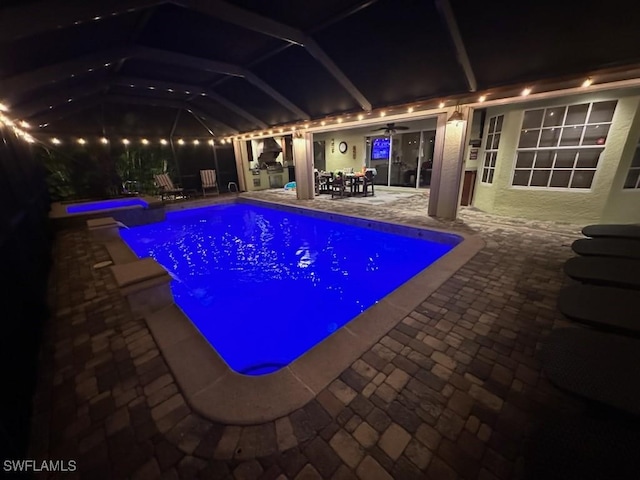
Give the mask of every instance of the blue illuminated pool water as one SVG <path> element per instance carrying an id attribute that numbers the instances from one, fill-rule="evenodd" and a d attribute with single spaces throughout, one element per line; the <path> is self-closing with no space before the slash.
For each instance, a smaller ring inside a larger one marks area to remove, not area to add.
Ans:
<path id="1" fill-rule="evenodd" d="M 95 211 L 111 210 L 113 209 L 134 206 L 140 206 L 147 208 L 149 203 L 139 198 L 121 198 L 119 199 L 115 199 L 69 205 L 66 207 L 67 213 L 83 213 Z"/>
<path id="2" fill-rule="evenodd" d="M 122 236 L 139 257 L 153 257 L 173 275 L 172 290 L 176 302 L 232 369 L 239 373 L 258 375 L 275 371 L 291 362 L 453 248 L 462 239 L 454 235 L 434 233 L 439 241 L 428 241 L 247 204 L 232 204 L 168 213 L 165 221 L 120 231 Z"/>

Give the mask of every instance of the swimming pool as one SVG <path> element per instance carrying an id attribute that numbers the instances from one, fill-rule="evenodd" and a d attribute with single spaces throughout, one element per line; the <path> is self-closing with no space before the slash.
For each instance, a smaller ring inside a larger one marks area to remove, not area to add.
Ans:
<path id="1" fill-rule="evenodd" d="M 133 198 L 123 198 L 106 200 L 82 203 L 67 205 L 66 212 L 70 214 L 79 213 L 84 213 L 110 210 L 127 207 L 140 206 L 144 208 L 148 208 L 148 203 L 140 198 L 137 197 Z"/>
<path id="2" fill-rule="evenodd" d="M 152 256 L 173 275 L 172 290 L 176 302 L 232 370 L 247 375 L 262 375 L 277 371 L 292 362 L 452 249 L 462 240 L 458 235 L 430 232 L 430 241 L 254 205 L 239 203 L 168 213 L 165 221 L 121 231 L 121 236 L 139 257 Z"/>

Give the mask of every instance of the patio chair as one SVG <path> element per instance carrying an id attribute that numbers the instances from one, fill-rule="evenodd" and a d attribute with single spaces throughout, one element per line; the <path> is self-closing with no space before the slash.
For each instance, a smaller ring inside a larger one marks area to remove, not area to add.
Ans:
<path id="1" fill-rule="evenodd" d="M 375 196 L 374 183 L 375 171 L 367 169 L 362 179 L 363 185 L 363 196 L 367 196 L 368 190 L 370 186 L 372 196 Z"/>
<path id="2" fill-rule="evenodd" d="M 216 171 L 212 169 L 207 170 L 200 170 L 200 174 L 202 183 L 203 196 L 207 196 L 206 195 L 207 190 L 215 190 L 215 194 L 219 196 L 219 188 L 217 182 Z"/>
<path id="3" fill-rule="evenodd" d="M 331 185 L 331 197 L 337 196 L 344 197 L 346 192 L 344 176 L 338 176 L 333 178 Z"/>
<path id="4" fill-rule="evenodd" d="M 176 187 L 167 173 L 154 175 L 155 182 L 160 190 L 161 196 L 162 201 L 171 196 L 175 198 L 179 195 L 184 195 L 184 189 L 180 187 Z"/>

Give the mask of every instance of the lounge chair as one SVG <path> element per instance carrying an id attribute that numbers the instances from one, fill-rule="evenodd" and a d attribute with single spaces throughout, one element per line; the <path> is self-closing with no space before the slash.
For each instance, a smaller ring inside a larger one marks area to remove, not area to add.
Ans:
<path id="1" fill-rule="evenodd" d="M 583 228 L 582 233 L 588 237 L 605 237 L 624 238 L 640 240 L 640 224 L 599 224 L 597 225 L 590 225 Z"/>
<path id="2" fill-rule="evenodd" d="M 621 238 L 614 238 L 600 237 L 598 238 L 585 238 L 579 239 L 573 242 L 572 247 L 573 251 L 579 255 L 586 256 L 619 257 L 623 258 L 640 259 L 640 241 L 636 240 Z"/>
<path id="3" fill-rule="evenodd" d="M 558 298 L 558 310 L 571 320 L 589 325 L 599 329 L 606 330 L 632 336 L 640 336 L 640 303 L 638 299 L 638 292 L 633 290 L 590 285 L 573 285 L 562 290 Z"/>
<path id="4" fill-rule="evenodd" d="M 215 190 L 215 194 L 219 196 L 219 188 L 217 184 L 217 180 L 216 171 L 212 169 L 208 170 L 200 170 L 200 174 L 202 183 L 203 196 L 207 196 L 206 195 L 207 190 Z"/>
<path id="5" fill-rule="evenodd" d="M 570 277 L 584 283 L 640 290 L 640 260 L 622 258 L 600 257 L 575 257 L 570 259 L 565 263 L 564 268 L 565 273 Z"/>
<path id="6" fill-rule="evenodd" d="M 551 382 L 560 388 L 577 395 L 637 416 L 640 412 L 640 340 L 632 338 L 580 328 L 560 328 L 552 331 L 547 338 L 540 353 L 545 374 Z"/>
<path id="7" fill-rule="evenodd" d="M 161 196 L 162 201 L 171 196 L 175 198 L 179 195 L 184 195 L 184 189 L 179 187 L 174 186 L 173 182 L 167 173 L 162 174 L 154 175 L 154 177 L 156 184 L 160 190 Z"/>

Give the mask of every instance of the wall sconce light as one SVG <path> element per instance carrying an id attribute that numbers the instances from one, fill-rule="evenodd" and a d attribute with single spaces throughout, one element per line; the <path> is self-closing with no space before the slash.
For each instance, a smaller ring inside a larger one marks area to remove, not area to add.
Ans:
<path id="1" fill-rule="evenodd" d="M 464 118 L 462 114 L 459 109 L 460 108 L 457 104 L 454 111 L 451 115 L 447 121 L 447 123 L 458 122 L 464 120 Z"/>

